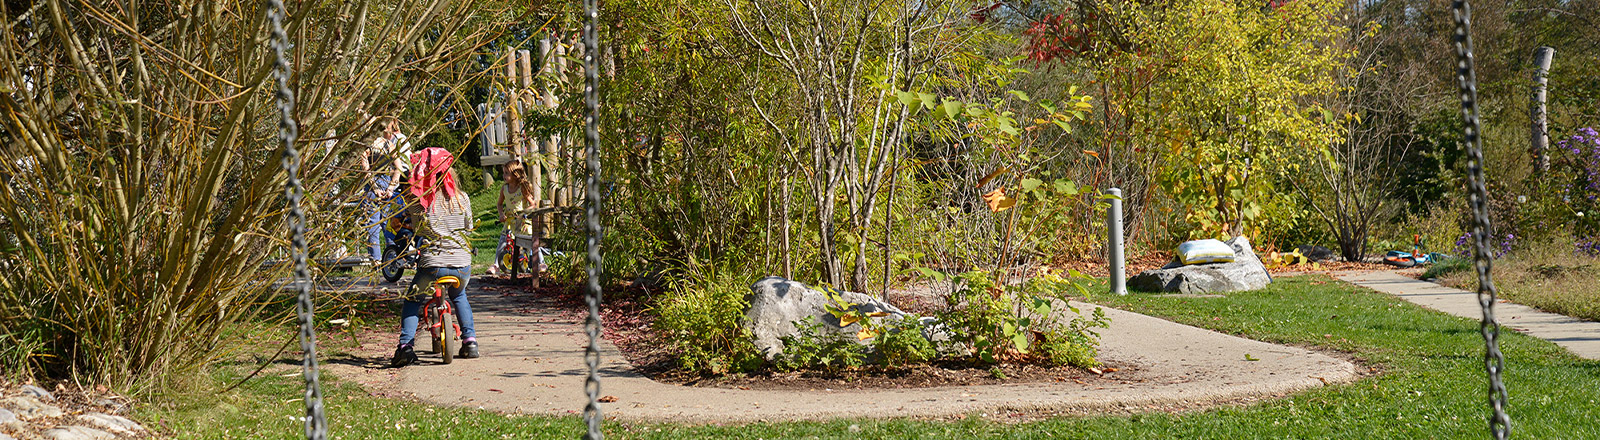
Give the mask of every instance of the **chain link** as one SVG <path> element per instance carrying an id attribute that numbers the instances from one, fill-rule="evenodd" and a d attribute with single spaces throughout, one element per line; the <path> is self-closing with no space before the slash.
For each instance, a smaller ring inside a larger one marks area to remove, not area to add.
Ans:
<path id="1" fill-rule="evenodd" d="M 585 354 L 588 371 L 585 385 L 588 401 L 584 411 L 584 417 L 587 424 L 587 432 L 584 438 L 588 440 L 600 440 L 604 438 L 602 427 L 603 418 L 600 410 L 599 343 L 602 325 L 600 313 L 600 306 L 602 299 L 600 241 L 603 235 L 599 215 L 602 201 L 599 186 L 601 171 L 599 155 L 598 108 L 598 81 L 596 57 L 598 50 L 597 25 L 597 0 L 585 0 L 585 21 L 583 37 L 586 84 L 584 91 L 586 103 L 586 162 L 589 173 L 586 183 L 587 263 L 588 290 L 587 301 L 589 312 L 585 327 L 588 337 L 588 344 Z"/>
<path id="2" fill-rule="evenodd" d="M 268 0 L 268 16 L 271 34 L 271 48 L 275 56 L 273 76 L 278 84 L 275 92 L 276 104 L 280 114 L 279 135 L 284 147 L 280 166 L 287 176 L 284 193 L 288 206 L 288 220 L 291 233 L 294 282 L 298 292 L 297 309 L 301 347 L 303 353 L 302 374 L 305 385 L 305 414 L 304 421 L 305 437 L 309 440 L 326 440 L 326 425 L 318 372 L 314 323 L 314 305 L 311 299 L 311 285 L 306 254 L 305 217 L 301 207 L 303 196 L 302 183 L 299 178 L 299 153 L 295 146 L 298 130 L 294 115 L 294 95 L 290 87 L 291 73 L 286 53 L 289 46 L 288 37 L 282 25 L 287 10 L 281 0 Z"/>
<path id="3" fill-rule="evenodd" d="M 1511 427 L 1506 410 L 1508 395 L 1503 382 L 1504 358 L 1498 346 L 1499 327 L 1494 314 L 1497 292 L 1491 277 L 1492 261 L 1489 238 L 1491 229 L 1487 205 L 1487 192 L 1483 167 L 1483 152 L 1479 136 L 1481 127 L 1477 105 L 1477 97 L 1473 50 L 1471 40 L 1471 12 L 1466 0 L 1454 0 L 1452 6 L 1455 18 L 1454 43 L 1458 58 L 1458 77 L 1465 137 L 1469 156 L 1468 169 L 1469 199 L 1474 218 L 1472 230 L 1474 245 L 1474 260 L 1479 282 L 1477 296 L 1482 312 L 1480 331 L 1485 342 L 1485 364 L 1489 378 L 1492 415 L 1488 420 L 1494 438 L 1503 440 L 1509 436 Z"/>

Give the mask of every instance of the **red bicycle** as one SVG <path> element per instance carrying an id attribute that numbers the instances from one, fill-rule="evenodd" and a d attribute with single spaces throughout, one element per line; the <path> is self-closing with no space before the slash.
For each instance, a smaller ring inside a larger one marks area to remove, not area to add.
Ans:
<path id="1" fill-rule="evenodd" d="M 461 329 L 451 303 L 445 294 L 447 288 L 458 288 L 462 286 L 462 281 L 456 276 L 444 276 L 437 279 L 432 283 L 433 295 L 423 306 L 421 319 L 423 323 L 428 326 L 429 331 L 433 339 L 432 350 L 442 356 L 442 363 L 448 364 L 453 361 L 454 353 L 452 349 L 461 336 Z"/>

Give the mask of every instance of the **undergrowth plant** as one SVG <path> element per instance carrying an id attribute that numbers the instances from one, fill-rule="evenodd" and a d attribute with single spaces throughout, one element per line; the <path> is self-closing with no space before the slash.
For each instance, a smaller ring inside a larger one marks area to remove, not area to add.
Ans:
<path id="1" fill-rule="evenodd" d="M 749 289 L 746 284 L 728 275 L 713 273 L 709 278 L 699 281 L 683 281 L 673 284 L 669 293 L 660 297 L 653 310 L 658 316 L 654 323 L 655 328 L 663 334 L 677 353 L 678 366 L 686 371 L 713 375 L 756 369 L 762 361 L 754 344 L 752 335 L 742 324 L 743 312 L 748 305 L 745 296 Z"/>
<path id="2" fill-rule="evenodd" d="M 872 350 L 879 364 L 887 367 L 896 368 L 929 362 L 937 358 L 939 353 L 934 343 L 926 337 L 926 327 L 917 315 L 907 315 L 893 322 L 888 329 L 872 340 Z"/>
<path id="3" fill-rule="evenodd" d="M 825 323 L 820 322 L 809 316 L 794 324 L 798 332 L 795 336 L 780 337 L 785 346 L 783 353 L 774 359 L 773 366 L 781 371 L 792 371 L 806 369 L 816 369 L 830 372 L 861 367 L 867 363 L 867 353 L 863 346 L 854 339 L 847 336 L 827 331 Z"/>
<path id="4" fill-rule="evenodd" d="M 1080 281 L 1087 281 L 1087 276 L 1070 270 L 1066 278 L 1046 268 L 1036 276 L 1015 284 L 1002 285 L 997 283 L 998 277 L 986 271 L 971 271 L 954 276 L 954 282 L 960 287 L 947 297 L 947 308 L 938 315 L 940 325 L 950 331 L 952 339 L 973 358 L 984 363 L 1017 362 L 1042 360 L 1055 365 L 1094 366 L 1099 334 L 1093 329 L 1109 327 L 1109 320 L 1098 306 L 1086 318 L 1081 310 L 1067 301 L 1070 293 L 1088 296 Z M 924 271 L 936 281 L 942 281 L 946 275 L 933 271 Z"/>

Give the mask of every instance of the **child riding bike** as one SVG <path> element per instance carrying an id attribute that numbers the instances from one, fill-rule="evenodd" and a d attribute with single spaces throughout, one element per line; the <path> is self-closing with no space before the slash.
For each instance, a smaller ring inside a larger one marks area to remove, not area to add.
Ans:
<path id="1" fill-rule="evenodd" d="M 534 234 L 530 222 L 523 216 L 523 212 L 536 207 L 535 189 L 520 158 L 516 158 L 503 165 L 502 172 L 505 180 L 500 192 L 497 207 L 501 224 L 505 226 L 490 274 L 493 275 L 496 268 L 507 274 L 512 273 L 514 267 L 538 260 L 534 249 L 516 249 L 516 235 L 530 236 Z M 513 261 L 513 255 L 520 255 L 520 261 Z"/>
<path id="2" fill-rule="evenodd" d="M 412 217 L 416 235 L 427 240 L 418 255 L 416 272 L 401 311 L 401 330 L 398 346 L 390 365 L 398 368 L 416 362 L 417 358 L 413 348 L 421 310 L 435 281 L 446 276 L 459 279 L 460 283 L 447 287 L 447 293 L 458 318 L 462 342 L 458 358 L 479 358 L 471 310 L 465 290 L 470 278 L 472 255 L 468 232 L 472 229 L 472 211 L 469 197 L 460 188 L 455 174 L 451 168 L 454 159 L 449 151 L 441 148 L 427 148 L 410 156 L 413 165 L 411 186 L 406 194 L 408 210 L 406 214 Z"/>

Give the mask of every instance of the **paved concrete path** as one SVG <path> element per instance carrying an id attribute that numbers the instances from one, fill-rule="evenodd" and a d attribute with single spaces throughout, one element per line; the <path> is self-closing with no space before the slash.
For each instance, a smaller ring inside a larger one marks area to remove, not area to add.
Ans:
<path id="1" fill-rule="evenodd" d="M 1502 325 L 1513 330 L 1556 343 L 1583 358 L 1600 360 L 1600 322 L 1590 322 L 1558 314 L 1539 311 L 1533 308 L 1503 301 L 1495 305 L 1496 320 Z M 1390 271 L 1372 271 L 1368 272 L 1348 272 L 1336 274 L 1338 279 L 1360 286 L 1391 294 L 1422 306 L 1454 315 L 1478 320 L 1482 318 L 1481 307 L 1474 292 L 1442 286 Z"/>
<path id="2" fill-rule="evenodd" d="M 1268 397 L 1325 384 L 1352 380 L 1357 377 L 1352 363 L 1303 349 L 1259 342 L 1124 311 L 1106 309 L 1112 327 L 1103 331 L 1102 361 L 1130 367 L 1109 375 L 1121 383 L 1092 386 L 1066 382 L 900 389 L 762 391 L 681 386 L 660 383 L 636 373 L 611 343 L 602 344 L 602 395 L 617 397 L 617 402 L 602 405 L 605 416 L 616 419 L 685 422 L 737 422 L 808 419 L 960 416 L 972 413 L 1011 410 L 1077 411 L 1125 411 L 1154 405 L 1177 406 Z M 478 335 L 485 357 L 442 365 L 425 353 L 421 364 L 401 369 L 397 387 L 425 401 L 525 414 L 573 414 L 584 407 L 584 338 L 580 323 L 563 319 L 551 304 L 502 297 L 496 292 L 475 291 L 473 300 Z"/>

